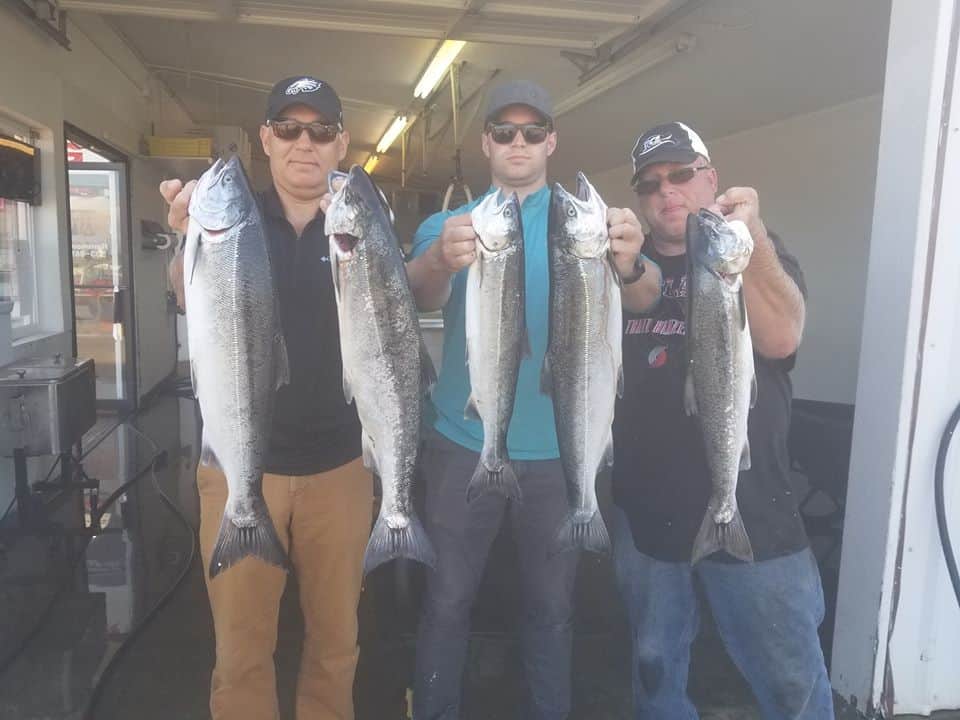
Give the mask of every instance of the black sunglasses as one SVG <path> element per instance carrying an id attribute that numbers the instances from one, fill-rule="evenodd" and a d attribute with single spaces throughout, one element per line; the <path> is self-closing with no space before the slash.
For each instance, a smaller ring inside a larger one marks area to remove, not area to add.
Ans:
<path id="1" fill-rule="evenodd" d="M 330 124 L 317 121 L 304 123 L 294 119 L 278 118 L 267 122 L 276 138 L 287 141 L 295 141 L 301 136 L 302 132 L 306 130 L 312 143 L 327 144 L 334 141 L 343 128 L 338 124 Z"/>
<path id="2" fill-rule="evenodd" d="M 698 171 L 711 169 L 711 166 L 699 166 L 697 167 L 685 167 L 672 170 L 666 174 L 665 179 L 674 185 L 681 185 L 690 182 Z M 637 194 L 642 196 L 651 195 L 659 191 L 664 178 L 652 178 L 654 179 L 636 180 L 633 184 L 633 189 Z"/>
<path id="3" fill-rule="evenodd" d="M 513 142 L 518 131 L 522 132 L 525 141 L 529 144 L 541 144 L 552 130 L 549 124 L 543 123 L 516 124 L 511 122 L 504 122 L 500 123 L 488 123 L 487 131 L 494 142 L 503 145 Z"/>

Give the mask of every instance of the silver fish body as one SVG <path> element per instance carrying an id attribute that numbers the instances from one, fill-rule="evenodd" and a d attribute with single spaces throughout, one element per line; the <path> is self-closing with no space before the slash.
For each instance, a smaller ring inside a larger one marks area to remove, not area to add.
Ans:
<path id="1" fill-rule="evenodd" d="M 507 435 L 513 412 L 517 381 L 522 357 L 529 352 L 525 315 L 525 267 L 520 203 L 515 193 L 501 203 L 499 193 L 493 192 L 471 211 L 473 226 L 478 236 L 477 257 L 468 272 L 465 306 L 465 329 L 471 393 L 465 411 L 466 416 L 478 417 L 483 425 L 483 446 L 480 460 L 468 486 L 467 501 L 485 492 L 494 491 L 519 501 L 520 490 L 516 474 L 510 462 L 507 447 Z"/>
<path id="2" fill-rule="evenodd" d="M 276 388 L 288 382 L 289 372 L 276 292 L 273 283 L 263 221 L 239 160 L 235 157 L 225 163 L 220 159 L 202 175 L 191 197 L 189 225 L 184 253 L 185 295 L 192 378 L 203 421 L 202 463 L 219 466 L 225 474 L 228 490 L 226 506 L 208 570 L 212 578 L 250 554 L 277 566 L 286 567 L 287 558 L 262 496 L 263 463 L 268 447 Z"/>
<path id="3" fill-rule="evenodd" d="M 381 479 L 383 495 L 379 516 L 371 534 L 364 561 L 364 573 L 391 559 L 404 556 L 432 566 L 436 561 L 432 546 L 413 507 L 412 496 L 420 438 L 420 426 L 424 393 L 435 379 L 434 369 L 424 346 L 414 299 L 407 278 L 404 261 L 392 224 L 392 214 L 385 198 L 363 169 L 354 165 L 348 174 L 331 173 L 331 188 L 335 177 L 344 180 L 326 212 L 325 231 L 330 238 L 330 255 L 337 300 L 343 369 L 343 386 L 347 403 L 355 401 L 363 430 L 363 455 L 365 465 Z"/>
<path id="4" fill-rule="evenodd" d="M 753 561 L 753 552 L 737 505 L 736 492 L 739 473 L 750 468 L 750 453 L 747 432 L 749 412 L 755 401 L 756 387 L 753 350 L 743 291 L 742 273 L 749 261 L 754 243 L 745 225 L 739 222 L 728 223 L 707 209 L 691 215 L 687 222 L 688 310 L 686 329 L 688 365 L 684 402 L 687 413 L 699 417 L 713 489 L 704 519 L 694 543 L 692 563 L 721 550 L 744 561 Z"/>
<path id="5" fill-rule="evenodd" d="M 606 218 L 607 206 L 580 172 L 576 196 L 568 193 L 558 183 L 552 191 L 548 230 L 550 277 L 549 339 L 540 389 L 552 395 L 559 450 L 571 507 L 569 517 L 558 534 L 556 550 L 586 549 L 598 552 L 609 552 L 609 537 L 597 504 L 596 475 L 613 462 L 612 427 L 616 398 L 623 391 L 622 346 L 622 308 L 619 281 L 612 264 Z"/>

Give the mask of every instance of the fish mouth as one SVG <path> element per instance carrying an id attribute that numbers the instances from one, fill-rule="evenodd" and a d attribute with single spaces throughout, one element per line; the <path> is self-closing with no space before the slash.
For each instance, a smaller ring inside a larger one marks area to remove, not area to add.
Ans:
<path id="1" fill-rule="evenodd" d="M 345 258 L 350 258 L 359 242 L 359 238 L 353 235 L 346 233 L 336 233 L 332 236 L 341 255 Z"/>

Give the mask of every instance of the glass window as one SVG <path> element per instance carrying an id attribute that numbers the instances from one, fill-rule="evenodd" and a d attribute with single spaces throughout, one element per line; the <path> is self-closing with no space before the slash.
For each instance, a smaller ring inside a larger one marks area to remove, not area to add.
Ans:
<path id="1" fill-rule="evenodd" d="M 35 208 L 24 202 L 0 199 L 0 297 L 13 301 L 12 322 L 14 340 L 36 332 L 38 324 L 34 214 Z M 0 115 L 0 131 L 23 142 L 33 143 L 28 129 Z"/>

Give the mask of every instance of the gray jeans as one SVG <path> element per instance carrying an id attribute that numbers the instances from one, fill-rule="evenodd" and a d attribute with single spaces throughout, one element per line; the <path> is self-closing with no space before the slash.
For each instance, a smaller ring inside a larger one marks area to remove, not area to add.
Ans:
<path id="1" fill-rule="evenodd" d="M 579 552 L 548 556 L 550 546 L 569 511 L 562 470 L 558 460 L 514 461 L 523 500 L 516 504 L 497 494 L 485 494 L 466 504 L 467 486 L 480 456 L 434 432 L 427 440 L 421 460 L 421 471 L 426 488 L 425 526 L 437 553 L 437 568 L 428 574 L 425 599 L 417 639 L 413 712 L 414 720 L 459 720 L 461 688 L 470 630 L 470 614 L 488 555 L 504 516 L 508 514 L 517 548 L 523 600 L 520 628 L 525 674 L 528 686 L 528 710 L 521 716 L 535 720 L 563 720 L 569 716 L 572 639 L 573 592 Z"/>

